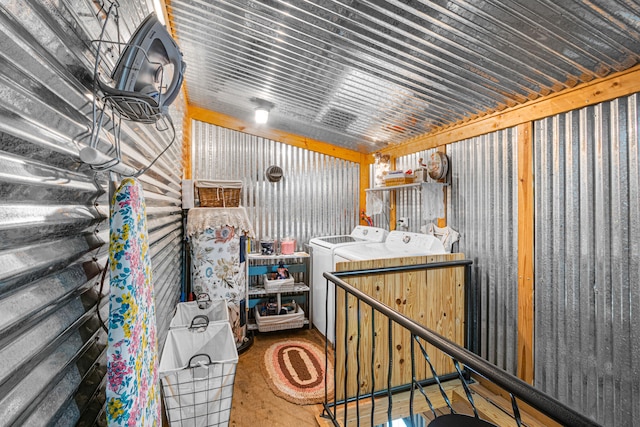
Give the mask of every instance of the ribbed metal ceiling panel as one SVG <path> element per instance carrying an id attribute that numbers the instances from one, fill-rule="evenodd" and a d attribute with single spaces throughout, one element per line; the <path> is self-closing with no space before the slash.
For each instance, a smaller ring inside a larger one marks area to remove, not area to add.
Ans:
<path id="1" fill-rule="evenodd" d="M 487 1 L 467 0 L 446 1 L 350 0 L 265 1 L 249 0 L 175 0 L 170 3 L 170 17 L 188 65 L 186 79 L 190 104 L 251 122 L 256 98 L 274 104 L 268 126 L 366 153 L 460 121 L 522 103 L 636 65 L 640 52 L 640 4 L 628 1 L 557 2 L 550 0 Z"/>

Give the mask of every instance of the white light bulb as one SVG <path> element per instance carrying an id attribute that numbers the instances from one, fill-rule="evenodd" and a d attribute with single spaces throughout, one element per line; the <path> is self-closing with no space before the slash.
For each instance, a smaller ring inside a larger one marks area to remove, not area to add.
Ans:
<path id="1" fill-rule="evenodd" d="M 259 108 L 255 110 L 255 122 L 258 124 L 263 124 L 267 123 L 269 114 L 268 110 L 261 108 Z"/>

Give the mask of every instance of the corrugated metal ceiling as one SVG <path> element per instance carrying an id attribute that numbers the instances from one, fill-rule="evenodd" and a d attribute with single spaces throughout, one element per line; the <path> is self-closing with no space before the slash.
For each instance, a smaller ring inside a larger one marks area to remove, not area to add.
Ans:
<path id="1" fill-rule="evenodd" d="M 186 83 L 189 104 L 251 122 L 258 98 L 274 104 L 268 126 L 363 152 L 369 152 L 462 120 L 525 102 L 636 65 L 640 54 L 640 4 L 629 0 L 556 1 L 552 0 L 481 1 L 354 0 L 264 1 L 242 0 L 170 0 L 169 11 L 171 22 L 187 63 Z"/>

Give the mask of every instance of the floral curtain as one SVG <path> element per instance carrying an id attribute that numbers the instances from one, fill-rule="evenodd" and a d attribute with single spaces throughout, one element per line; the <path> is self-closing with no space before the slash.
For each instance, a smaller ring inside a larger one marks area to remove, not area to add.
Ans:
<path id="1" fill-rule="evenodd" d="M 109 425 L 125 426 L 161 426 L 156 325 L 152 273 L 149 252 L 145 205 L 142 186 L 132 177 L 123 180 L 113 197 L 111 204 L 109 259 L 110 263 L 110 307 L 107 358 L 107 420 Z"/>
<path id="2" fill-rule="evenodd" d="M 231 325 L 237 343 L 241 343 L 244 337 L 243 331 L 240 325 L 240 303 L 245 297 L 246 278 L 244 268 L 244 257 L 241 258 L 241 249 L 240 238 L 234 226 L 211 226 L 201 231 L 196 232 L 190 236 L 190 240 L 192 263 L 192 286 L 195 294 L 206 293 L 213 299 L 226 299 L 229 311 Z"/>

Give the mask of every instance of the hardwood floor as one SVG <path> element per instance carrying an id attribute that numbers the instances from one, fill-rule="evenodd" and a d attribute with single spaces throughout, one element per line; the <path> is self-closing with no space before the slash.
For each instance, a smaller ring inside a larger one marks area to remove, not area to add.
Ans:
<path id="1" fill-rule="evenodd" d="M 289 402 L 275 395 L 268 386 L 261 371 L 262 358 L 265 351 L 272 343 L 292 337 L 306 339 L 316 343 L 324 348 L 324 338 L 314 329 L 298 329 L 263 333 L 256 333 L 252 346 L 239 356 L 234 386 L 234 391 L 230 421 L 229 425 L 233 427 L 260 427 L 264 426 L 277 427 L 313 427 L 317 426 L 316 418 L 322 411 L 322 405 L 300 405 Z"/>
<path id="2" fill-rule="evenodd" d="M 289 402 L 275 395 L 268 386 L 261 370 L 262 359 L 265 351 L 272 343 L 292 337 L 306 339 L 316 343 L 324 349 L 324 338 L 317 330 L 300 329 L 255 334 L 253 345 L 240 356 L 235 379 L 231 413 L 229 425 L 233 427 L 302 427 L 331 426 L 331 422 L 320 417 L 322 410 L 322 405 L 300 405 Z M 511 404 L 508 397 L 488 384 L 475 383 L 471 387 L 476 407 L 483 418 L 500 426 L 511 426 L 516 424 L 512 417 Z M 458 380 L 443 383 L 448 396 L 457 412 L 465 414 L 473 414 Z M 530 427 L 546 427 L 559 425 L 521 403 L 521 411 L 523 426 Z M 394 397 L 393 418 L 406 417 L 409 413 L 409 392 L 399 394 Z M 449 413 L 440 394 L 436 386 L 429 386 L 426 390 L 439 414 Z M 374 411 L 375 424 L 384 424 L 387 419 L 387 397 L 378 399 Z M 414 413 L 421 414 L 427 424 L 434 417 L 423 400 L 419 399 L 414 402 Z M 369 401 L 362 401 L 360 408 L 360 425 L 369 426 L 371 409 Z M 354 401 L 349 405 L 347 426 L 358 426 Z M 336 415 L 343 425 L 344 408 L 339 408 Z"/>

